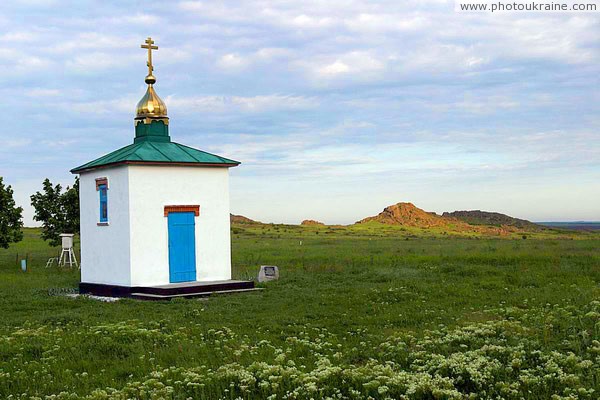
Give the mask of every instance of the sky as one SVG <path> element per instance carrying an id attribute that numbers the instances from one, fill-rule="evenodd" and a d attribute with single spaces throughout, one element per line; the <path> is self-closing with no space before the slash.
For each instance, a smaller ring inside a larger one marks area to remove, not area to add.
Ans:
<path id="1" fill-rule="evenodd" d="M 154 54 L 156 91 L 168 106 L 172 140 L 243 162 L 230 170 L 231 212 L 266 222 L 297 223 L 304 219 L 347 224 L 377 213 L 390 204 L 408 200 L 424 210 L 439 212 L 470 209 L 495 211 L 535 221 L 600 220 L 600 13 L 456 13 L 453 1 L 134 1 L 8 1 L 0 3 L 0 106 L 3 112 L 0 133 L 0 176 L 14 188 L 16 201 L 24 208 L 25 226 L 33 225 L 29 196 L 40 188 L 44 178 L 67 185 L 74 181 L 69 169 L 133 142 L 135 105 L 145 92 L 146 51 L 139 47 L 149 35 L 160 48 Z"/>

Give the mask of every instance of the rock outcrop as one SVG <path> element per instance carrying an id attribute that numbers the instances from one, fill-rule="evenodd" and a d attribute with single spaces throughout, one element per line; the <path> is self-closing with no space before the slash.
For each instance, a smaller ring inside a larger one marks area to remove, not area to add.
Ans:
<path id="1" fill-rule="evenodd" d="M 490 212 L 478 210 L 471 210 L 469 211 L 463 211 L 445 212 L 441 215 L 444 217 L 455 218 L 473 225 L 511 226 L 523 229 L 541 230 L 543 227 L 529 221 L 513 217 L 503 214 L 495 212 Z"/>
<path id="2" fill-rule="evenodd" d="M 388 225 L 394 225 L 412 227 L 423 229 L 436 228 L 445 232 L 458 232 L 465 233 L 469 232 L 490 235 L 507 235 L 520 229 L 516 226 L 512 226 L 502 225 L 498 226 L 482 225 L 474 225 L 459 219 L 452 216 L 441 216 L 433 212 L 428 212 L 421 209 L 410 203 L 403 202 L 386 207 L 382 212 L 375 216 L 365 218 L 355 223 L 362 224 L 371 222 L 375 222 Z"/>
<path id="3" fill-rule="evenodd" d="M 380 213 L 375 216 L 365 218 L 357 222 L 359 224 L 367 223 L 373 221 L 379 222 L 384 224 L 393 225 L 400 225 L 417 227 L 422 228 L 426 228 L 443 226 L 447 226 L 450 222 L 449 220 L 434 213 L 427 212 L 417 207 L 410 203 L 401 202 L 387 207 Z"/>
<path id="4" fill-rule="evenodd" d="M 308 220 L 303 220 L 301 223 L 302 226 L 324 226 L 325 224 L 319 221 L 307 219 Z"/>
<path id="5" fill-rule="evenodd" d="M 240 215 L 238 215 L 230 214 L 230 223 L 235 224 L 261 224 L 261 222 L 256 221 L 244 216 Z"/>

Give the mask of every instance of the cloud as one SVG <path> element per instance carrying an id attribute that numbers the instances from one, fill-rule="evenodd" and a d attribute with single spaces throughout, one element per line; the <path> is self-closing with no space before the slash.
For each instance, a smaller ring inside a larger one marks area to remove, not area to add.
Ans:
<path id="1" fill-rule="evenodd" d="M 182 97 L 170 96 L 166 98 L 166 102 L 170 107 L 177 108 L 178 113 L 188 113 L 199 112 L 210 113 L 239 112 L 241 111 L 254 113 L 265 112 L 271 112 L 279 110 L 292 109 L 303 109 L 317 107 L 319 103 L 317 99 L 306 97 L 289 95 L 274 94 L 270 95 L 260 95 L 248 97 L 240 96 L 210 96 Z"/>
<path id="2" fill-rule="evenodd" d="M 316 69 L 317 74 L 323 76 L 329 76 L 347 73 L 351 70 L 350 66 L 340 60 L 336 60 L 336 61 L 332 63 Z"/>
<path id="3" fill-rule="evenodd" d="M 15 139 L 10 139 L 1 141 L 0 147 L 9 148 L 11 149 L 23 147 L 27 146 L 32 143 L 32 139 L 22 138 L 17 138 Z"/>
<path id="4" fill-rule="evenodd" d="M 248 62 L 245 58 L 237 54 L 231 53 L 224 55 L 220 57 L 217 63 L 218 66 L 225 69 L 240 69 L 246 66 Z"/>
<path id="5" fill-rule="evenodd" d="M 270 60 L 287 57 L 292 55 L 294 53 L 289 49 L 278 47 L 265 47 L 258 49 L 255 53 L 255 58 L 263 60 Z"/>
<path id="6" fill-rule="evenodd" d="M 58 112 L 68 115 L 72 120 L 82 118 L 85 120 L 94 120 L 98 118 L 104 118 L 108 115 L 122 115 L 124 118 L 127 114 L 133 116 L 138 99 L 133 96 L 129 96 L 112 99 L 105 99 L 93 100 L 79 99 L 75 100 L 62 96 L 61 100 L 53 103 L 48 108 L 55 113 Z"/>
<path id="7" fill-rule="evenodd" d="M 302 14 L 295 17 L 290 20 L 291 24 L 296 27 L 305 29 L 331 27 L 335 22 L 334 18 L 324 17 L 319 17 L 309 16 L 305 14 Z"/>
<path id="8" fill-rule="evenodd" d="M 462 98 L 455 101 L 438 104 L 440 103 L 434 104 L 430 103 L 428 106 L 433 110 L 445 112 L 462 112 L 472 114 L 488 115 L 513 109 L 517 109 L 522 105 L 519 101 L 509 96 L 498 94 L 486 95 L 467 93 Z"/>
<path id="9" fill-rule="evenodd" d="M 61 91 L 57 89 L 35 88 L 33 88 L 26 91 L 24 95 L 31 97 L 56 97 L 61 95 Z"/>
<path id="10" fill-rule="evenodd" d="M 5 76 L 24 75 L 36 71 L 51 67 L 53 63 L 50 59 L 42 57 L 15 49 L 3 47 L 5 48 L 0 47 L 0 64 L 3 68 Z"/>
<path id="11" fill-rule="evenodd" d="M 515 198 L 514 208 L 525 217 L 539 212 L 574 215 L 559 206 L 574 197 L 544 189 L 540 183 L 575 190 L 597 182 L 600 154 L 597 81 L 600 71 L 600 18 L 594 14 L 457 14 L 447 1 L 348 0 L 342 4 L 318 0 L 269 2 L 243 0 L 235 2 L 183 1 L 169 7 L 156 3 L 136 4 L 111 0 L 77 9 L 60 2 L 32 8 L 31 4 L 8 2 L 0 18 L 0 65 L 4 79 L 0 90 L 6 125 L 0 133 L 0 171 L 15 181 L 41 181 L 46 174 L 70 183 L 69 169 L 132 141 L 131 121 L 136 103 L 144 92 L 145 52 L 138 47 L 149 34 L 160 47 L 154 58 L 158 80 L 157 91 L 170 109 L 172 136 L 185 143 L 243 161 L 232 182 L 233 206 L 246 205 L 247 192 L 258 191 L 288 202 L 272 209 L 286 215 L 286 204 L 334 213 L 326 206 L 344 198 L 372 202 L 387 201 L 401 194 L 408 199 L 424 200 L 433 209 L 446 209 L 446 199 L 475 199 L 482 204 L 496 205 L 498 193 L 515 193 L 514 186 L 531 187 L 552 196 L 534 207 L 525 198 Z M 600 218 L 600 209 L 587 198 L 579 200 L 588 217 Z M 351 208 L 336 213 L 338 220 L 351 219 Z M 250 211 L 259 217 L 265 209 L 258 200 Z M 494 195 L 485 192 L 491 186 L 498 188 Z M 26 163 L 16 151 L 27 152 Z M 597 188 L 583 192 L 600 195 Z"/>
<path id="12" fill-rule="evenodd" d="M 72 37 L 65 38 L 66 40 L 60 42 L 50 47 L 50 52 L 69 53 L 84 50 L 92 50 L 98 53 L 100 50 L 115 49 L 130 49 L 139 48 L 141 38 L 129 35 L 125 36 L 106 34 L 91 31 L 79 33 Z"/>
<path id="13" fill-rule="evenodd" d="M 28 31 L 16 31 L 12 32 L 8 32 L 0 35 L 0 42 L 31 42 L 39 38 L 38 34 Z"/>
<path id="14" fill-rule="evenodd" d="M 317 81 L 327 81 L 340 78 L 346 78 L 359 81 L 364 80 L 375 79 L 380 76 L 386 70 L 386 62 L 380 58 L 368 52 L 357 51 L 347 53 L 338 55 L 335 59 L 331 60 L 324 59 L 313 62 L 299 62 L 298 65 L 302 68 L 306 70 L 311 78 Z"/>
<path id="15" fill-rule="evenodd" d="M 134 15 L 127 15 L 123 16 L 113 17 L 109 19 L 110 22 L 116 24 L 127 24 L 146 25 L 150 26 L 155 25 L 162 23 L 162 18 L 157 15 L 142 13 L 138 13 Z"/>
<path id="16" fill-rule="evenodd" d="M 431 20 L 423 15 L 417 14 L 406 16 L 395 15 L 390 13 L 378 14 L 361 13 L 344 20 L 344 24 L 351 30 L 360 32 L 373 33 L 388 32 L 392 31 L 401 32 L 422 30 L 431 27 Z"/>
<path id="17" fill-rule="evenodd" d="M 85 73 L 92 73 L 100 71 L 108 71 L 111 69 L 121 68 L 138 61 L 139 57 L 135 56 L 128 56 L 114 57 L 111 53 L 105 52 L 89 52 L 78 55 L 66 61 L 65 66 L 74 71 Z"/>

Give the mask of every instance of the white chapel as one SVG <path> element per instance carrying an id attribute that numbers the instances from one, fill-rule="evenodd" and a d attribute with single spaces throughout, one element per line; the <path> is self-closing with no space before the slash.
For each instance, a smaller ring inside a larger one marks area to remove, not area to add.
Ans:
<path id="1" fill-rule="evenodd" d="M 80 176 L 81 276 L 80 292 L 108 296 L 119 296 L 145 298 L 165 298 L 231 290 L 247 290 L 253 288 L 253 281 L 231 281 L 230 219 L 229 200 L 229 168 L 239 166 L 239 162 L 195 149 L 172 141 L 169 132 L 169 120 L 165 103 L 159 98 L 154 89 L 156 79 L 153 74 L 152 51 L 159 49 L 149 37 L 141 47 L 148 50 L 148 74 L 145 79 L 147 91 L 138 104 L 134 120 L 135 136 L 133 143 L 71 170 Z"/>

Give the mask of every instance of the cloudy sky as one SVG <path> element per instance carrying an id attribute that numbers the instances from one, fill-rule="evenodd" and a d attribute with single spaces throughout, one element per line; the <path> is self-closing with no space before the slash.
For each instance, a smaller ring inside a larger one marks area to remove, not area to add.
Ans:
<path id="1" fill-rule="evenodd" d="M 455 13 L 453 1 L 170 1 L 30 1 L 4 1 L 0 6 L 0 104 L 3 124 L 0 130 L 0 174 L 15 190 L 18 202 L 25 207 L 25 224 L 32 224 L 28 195 L 41 188 L 43 178 L 66 184 L 73 182 L 69 169 L 132 142 L 135 104 L 145 92 L 146 52 L 138 47 L 150 35 L 160 48 L 154 55 L 157 91 L 169 108 L 171 137 L 176 141 L 241 161 L 242 165 L 231 170 L 231 211 L 264 221 L 297 223 L 306 217 L 330 223 L 351 223 L 396 202 L 409 201 L 426 210 L 440 212 L 467 208 L 497 211 L 532 220 L 600 220 L 600 13 L 520 14 Z"/>

